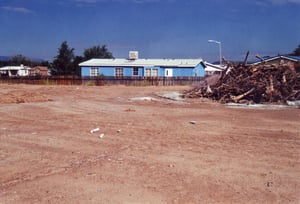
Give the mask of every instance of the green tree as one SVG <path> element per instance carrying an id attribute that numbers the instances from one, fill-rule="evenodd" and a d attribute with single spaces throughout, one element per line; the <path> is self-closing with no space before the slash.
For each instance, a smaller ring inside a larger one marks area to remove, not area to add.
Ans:
<path id="1" fill-rule="evenodd" d="M 113 56 L 111 52 L 109 52 L 106 46 L 107 45 L 102 45 L 104 46 L 94 46 L 90 48 L 84 50 L 84 60 L 88 60 L 94 58 L 113 58 Z"/>
<path id="2" fill-rule="evenodd" d="M 300 45 L 298 45 L 298 47 L 290 54 L 296 56 L 300 56 Z"/>
<path id="3" fill-rule="evenodd" d="M 80 76 L 81 74 L 81 68 L 79 67 L 79 63 L 83 62 L 84 60 L 82 56 L 77 56 L 74 58 L 73 65 L 75 70 L 74 70 L 76 75 Z"/>
<path id="4" fill-rule="evenodd" d="M 44 66 L 49 67 L 50 66 L 50 62 L 48 61 L 43 61 L 39 63 L 40 66 Z"/>
<path id="5" fill-rule="evenodd" d="M 55 58 L 53 62 L 52 73 L 54 75 L 70 75 L 75 74 L 75 70 L 73 65 L 74 55 L 74 48 L 69 48 L 69 47 L 66 41 L 64 41 L 61 45 L 58 51 L 58 55 Z"/>
<path id="6" fill-rule="evenodd" d="M 20 66 L 22 64 L 27 66 L 31 66 L 32 65 L 32 61 L 27 58 L 24 56 L 20 54 L 18 55 L 12 56 L 10 60 L 9 61 L 10 64 L 14 66 Z"/>

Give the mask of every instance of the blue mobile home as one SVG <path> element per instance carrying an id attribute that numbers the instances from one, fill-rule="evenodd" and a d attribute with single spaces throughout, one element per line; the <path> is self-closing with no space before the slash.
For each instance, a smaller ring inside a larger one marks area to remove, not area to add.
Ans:
<path id="1" fill-rule="evenodd" d="M 202 59 L 130 59 L 93 59 L 80 63 L 79 65 L 81 68 L 81 76 L 111 76 L 120 77 L 124 76 L 157 77 L 183 77 L 200 76 L 204 76 L 204 71 L 205 65 Z"/>

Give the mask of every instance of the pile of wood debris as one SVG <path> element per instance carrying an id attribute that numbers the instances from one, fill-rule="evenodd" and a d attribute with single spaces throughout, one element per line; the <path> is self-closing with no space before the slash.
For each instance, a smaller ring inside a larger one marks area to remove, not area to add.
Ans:
<path id="1" fill-rule="evenodd" d="M 219 75 L 217 81 L 215 76 L 205 78 L 205 82 L 191 90 L 184 93 L 184 98 L 190 98 L 205 97 L 224 103 L 234 102 L 235 103 L 286 103 L 286 101 L 300 100 L 300 78 L 299 67 L 297 67 L 293 64 L 285 64 L 271 65 L 264 63 L 257 65 L 248 65 L 242 64 L 236 65 L 228 64 L 227 68 Z M 214 84 L 210 82 L 214 80 Z"/>

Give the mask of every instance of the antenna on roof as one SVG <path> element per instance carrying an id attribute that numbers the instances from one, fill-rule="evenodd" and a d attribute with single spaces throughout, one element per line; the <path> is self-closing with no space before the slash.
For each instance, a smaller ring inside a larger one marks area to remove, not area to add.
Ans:
<path id="1" fill-rule="evenodd" d="M 138 51 L 129 51 L 129 60 L 134 60 L 138 59 Z"/>

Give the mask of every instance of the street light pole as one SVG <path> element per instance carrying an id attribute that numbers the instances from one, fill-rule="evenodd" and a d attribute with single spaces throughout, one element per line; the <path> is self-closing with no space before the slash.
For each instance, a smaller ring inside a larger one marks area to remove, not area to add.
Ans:
<path id="1" fill-rule="evenodd" d="M 220 57 L 219 55 L 220 59 L 219 58 L 220 61 L 220 68 L 222 65 L 222 60 L 221 47 L 221 42 L 220 41 L 212 40 L 208 40 L 209 43 L 215 43 L 219 45 L 219 51 Z"/>

